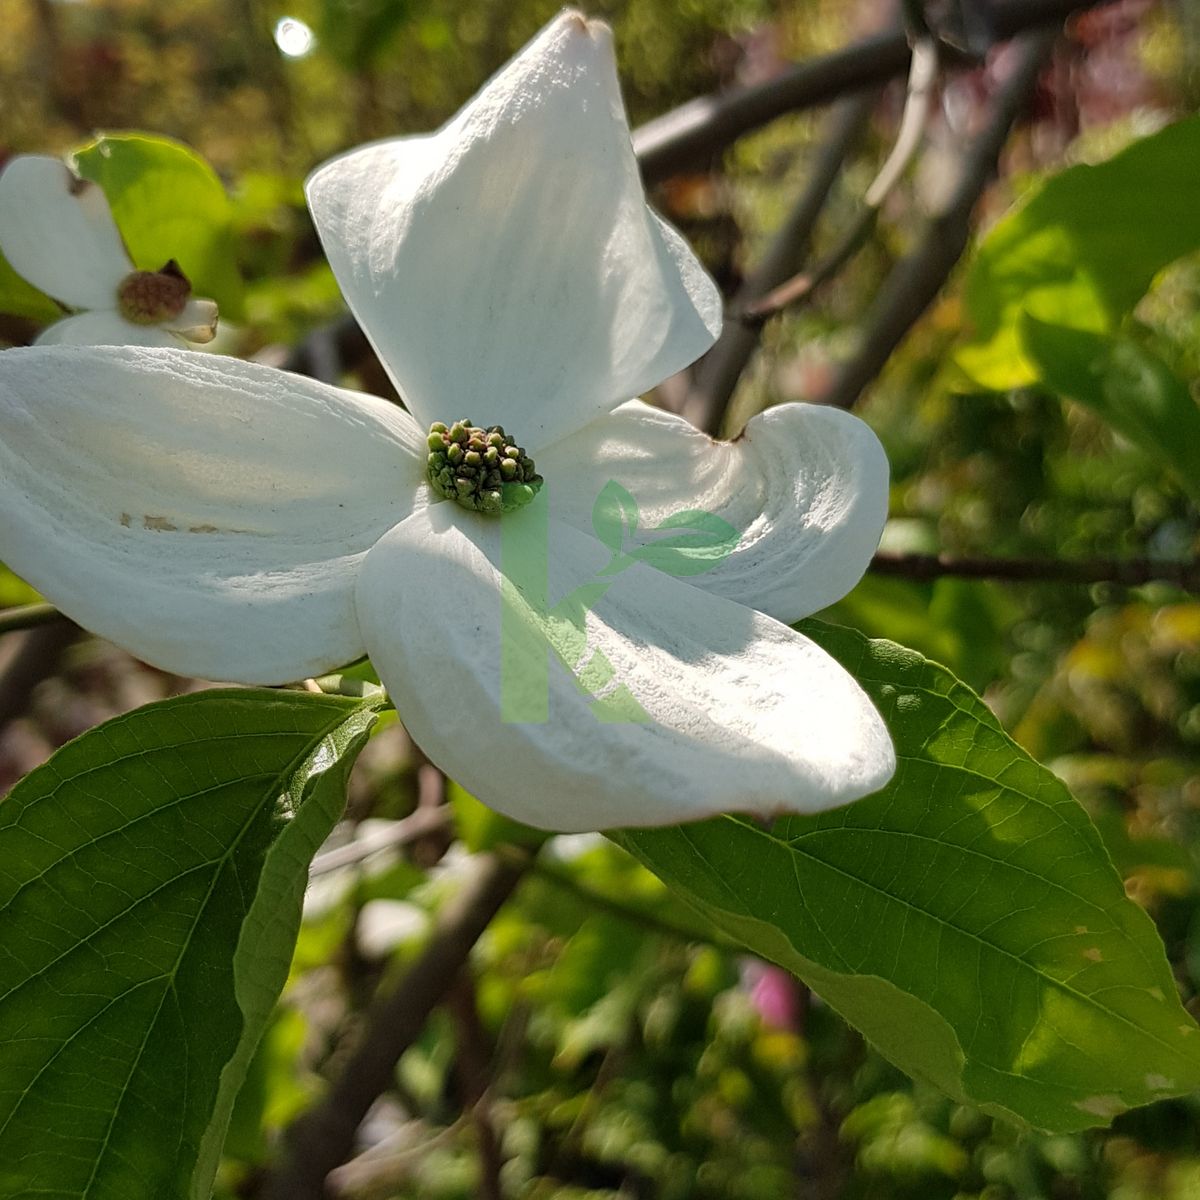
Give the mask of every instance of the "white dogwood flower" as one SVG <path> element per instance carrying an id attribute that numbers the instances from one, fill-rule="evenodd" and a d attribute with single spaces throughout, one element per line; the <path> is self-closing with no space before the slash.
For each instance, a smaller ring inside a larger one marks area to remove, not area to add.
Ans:
<path id="1" fill-rule="evenodd" d="M 77 621 L 169 671 L 227 680 L 269 684 L 317 674 L 369 653 L 412 737 L 440 767 L 487 804 L 529 824 L 564 831 L 673 823 L 724 811 L 809 812 L 844 803 L 880 788 L 894 770 L 894 752 L 881 718 L 848 672 L 788 625 L 843 595 L 864 572 L 886 517 L 887 464 L 875 435 L 853 415 L 810 405 L 782 405 L 753 420 L 736 443 L 716 443 L 681 420 L 630 399 L 697 358 L 719 332 L 720 296 L 681 238 L 647 208 L 632 151 L 607 28 L 563 13 L 439 133 L 370 145 L 325 165 L 309 180 L 309 203 L 345 294 L 410 409 L 255 364 L 170 350 L 35 348 L 0 353 L 0 557 Z M 643 524 L 702 508 L 738 530 L 737 546 L 709 570 L 682 579 L 641 561 L 606 577 L 614 549 L 593 535 L 593 504 L 613 481 L 632 496 Z M 557 649 L 570 625 L 589 668 L 553 663 L 536 599 L 511 585 L 511 547 L 539 550 L 544 535 L 551 600 L 603 579 L 549 635 Z M 514 673 L 540 678 L 532 658 L 512 660 L 513 639 L 551 659 L 544 720 L 509 721 L 502 696 Z M 603 702 L 617 694 L 631 700 L 619 713 Z"/>
<path id="2" fill-rule="evenodd" d="M 216 331 L 217 307 L 213 300 L 192 298 L 190 284 L 173 260 L 157 271 L 136 271 L 125 247 L 101 187 L 74 174 L 60 158 L 26 154 L 12 159 L 0 173 L 0 251 L 19 275 L 75 314 L 48 326 L 37 339 L 37 344 L 177 346 L 211 341 Z"/>

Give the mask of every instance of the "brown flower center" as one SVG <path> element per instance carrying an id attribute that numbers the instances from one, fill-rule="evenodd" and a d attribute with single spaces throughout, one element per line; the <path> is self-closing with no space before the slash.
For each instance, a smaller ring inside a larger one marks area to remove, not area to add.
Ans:
<path id="1" fill-rule="evenodd" d="M 191 288 L 189 281 L 172 259 L 158 272 L 134 271 L 123 279 L 117 289 L 117 305 L 122 317 L 132 323 L 142 325 L 155 325 L 180 316 L 190 296 Z"/>

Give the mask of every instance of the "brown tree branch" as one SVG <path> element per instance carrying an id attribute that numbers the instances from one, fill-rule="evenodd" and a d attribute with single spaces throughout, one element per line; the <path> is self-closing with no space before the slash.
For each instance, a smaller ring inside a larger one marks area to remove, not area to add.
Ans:
<path id="1" fill-rule="evenodd" d="M 743 309 L 742 323 L 759 326 L 785 309 L 806 303 L 819 287 L 837 274 L 865 245 L 874 230 L 883 205 L 901 178 L 922 143 L 937 74 L 938 50 L 936 42 L 926 37 L 914 47 L 905 106 L 896 141 L 891 152 L 864 197 L 862 211 L 837 246 L 815 266 L 794 275 Z"/>
<path id="2" fill-rule="evenodd" d="M 802 61 L 762 84 L 697 98 L 646 123 L 633 132 L 633 144 L 646 185 L 653 185 L 687 170 L 699 169 L 743 135 L 787 113 L 825 105 L 845 96 L 882 86 L 909 70 L 912 49 L 903 30 L 891 30 L 866 38 L 831 54 Z M 314 331 L 291 349 L 262 359 L 285 369 L 324 379 L 329 373 L 334 350 L 337 365 L 359 361 L 369 354 L 369 345 L 352 315 L 347 314 L 330 325 Z M 1114 0 L 995 0 L 989 13 L 990 33 L 998 44 L 1028 29 L 1060 25 L 1072 14 L 1099 7 Z M 953 47 L 940 43 L 948 65 L 953 65 Z"/>
<path id="3" fill-rule="evenodd" d="M 734 310 L 744 309 L 800 269 L 807 257 L 815 227 L 847 159 L 864 130 L 879 93 L 874 89 L 842 100 L 829 117 L 829 135 L 814 157 L 805 189 L 775 237 L 758 267 L 750 275 L 732 305 Z M 727 320 L 719 339 L 699 363 L 681 415 L 715 436 L 735 387 L 759 342 L 761 326 Z"/>
<path id="4" fill-rule="evenodd" d="M 1098 559 L 1078 560 L 1061 560 L 1030 558 L 957 557 L 943 554 L 910 554 L 879 551 L 874 557 L 870 569 L 873 573 L 923 581 L 949 576 L 1017 582 L 1049 582 L 1078 584 L 1111 583 L 1126 586 L 1136 586 L 1154 582 L 1167 583 L 1190 592 L 1200 592 L 1200 561 L 1165 561 L 1145 559 L 1115 560 Z"/>
<path id="5" fill-rule="evenodd" d="M 990 118 L 964 154 L 955 187 L 941 211 L 930 219 L 915 250 L 895 266 L 883 285 L 867 319 L 858 350 L 840 368 L 825 402 L 839 407 L 852 408 L 866 386 L 876 378 L 899 343 L 934 300 L 967 246 L 973 210 L 996 171 L 1000 155 L 1018 116 L 1022 113 L 1057 36 L 1052 29 L 1021 36 L 1014 68 L 996 96 Z"/>
<path id="6" fill-rule="evenodd" d="M 910 49 L 904 32 L 889 31 L 862 40 L 842 50 L 797 64 L 769 81 L 724 93 L 700 97 L 643 125 L 633 135 L 645 182 L 655 183 L 686 170 L 700 168 L 744 134 L 784 114 L 825 104 L 844 94 L 886 83 L 909 69 Z M 991 31 L 998 43 L 1025 31 L 1048 26 L 1059 28 L 1070 15 L 1100 6 L 1111 0 L 996 0 L 991 7 Z"/>
<path id="7" fill-rule="evenodd" d="M 492 1118 L 488 1096 L 494 1052 L 479 1015 L 474 978 L 465 966 L 447 995 L 445 1007 L 454 1022 L 456 1035 L 456 1072 L 461 1090 L 464 1109 L 470 1115 L 475 1131 L 480 1167 L 478 1200 L 505 1200 L 501 1177 L 504 1161 L 501 1141 Z"/>
<path id="8" fill-rule="evenodd" d="M 695 99 L 648 122 L 634 131 L 633 141 L 645 182 L 650 185 L 686 171 L 706 168 L 711 158 L 747 133 L 787 113 L 824 105 L 846 94 L 880 86 L 905 73 L 911 51 L 904 33 L 890 30 L 862 40 L 834 53 L 801 62 L 763 83 Z"/>
<path id="9" fill-rule="evenodd" d="M 452 816 L 448 808 L 419 807 L 410 814 L 371 835 L 364 835 L 350 842 L 319 854 L 313 859 L 309 872 L 311 879 L 332 871 L 355 865 L 380 852 L 409 844 L 432 835 L 447 835 L 452 825 Z"/>
<path id="10" fill-rule="evenodd" d="M 329 1172 L 349 1157 L 359 1125 L 378 1097 L 390 1087 L 398 1060 L 420 1034 L 432 1009 L 445 997 L 469 957 L 471 948 L 523 877 L 524 865 L 492 855 L 479 855 L 474 861 L 474 874 L 437 916 L 424 951 L 394 988 L 377 996 L 367 1015 L 363 1035 L 322 1100 L 302 1116 L 286 1131 L 283 1157 L 261 1192 L 263 1200 L 326 1200 L 325 1179 Z"/>

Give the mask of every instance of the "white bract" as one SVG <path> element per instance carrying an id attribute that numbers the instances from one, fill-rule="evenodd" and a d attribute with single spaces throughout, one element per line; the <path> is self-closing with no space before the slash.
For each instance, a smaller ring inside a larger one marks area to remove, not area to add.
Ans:
<path id="1" fill-rule="evenodd" d="M 321 673 L 368 652 L 413 737 L 441 768 L 489 805 L 533 825 L 565 831 L 680 822 L 723 811 L 810 812 L 850 801 L 884 785 L 895 764 L 884 722 L 848 673 L 788 624 L 840 598 L 864 572 L 885 521 L 887 464 L 876 437 L 854 416 L 816 406 L 782 405 L 753 420 L 736 443 L 716 443 L 677 418 L 630 399 L 701 355 L 720 329 L 720 296 L 681 238 L 646 207 L 620 98 L 608 30 L 569 12 L 559 17 L 439 133 L 373 144 L 325 165 L 308 181 L 309 202 L 343 291 L 411 410 L 249 363 L 169 350 L 34 348 L 0 354 L 0 557 L 77 621 L 168 670 L 211 678 L 270 684 Z M 592 533 L 592 503 L 611 480 L 633 493 L 645 526 L 686 509 L 708 509 L 743 533 L 736 549 L 710 570 L 683 580 L 638 562 L 581 614 L 589 654 L 598 652 L 646 719 L 605 724 L 570 671 L 551 661 L 548 720 L 511 724 L 502 712 L 502 621 L 538 626 L 536 613 L 518 604 L 502 617 L 501 549 L 548 505 L 550 599 L 592 580 L 612 556 Z M 428 425 L 463 417 L 519 435 L 547 482 L 535 505 L 495 518 L 437 498 L 425 478 Z"/>
<path id="2" fill-rule="evenodd" d="M 172 262 L 157 272 L 136 271 L 115 224 L 108 201 L 99 186 L 74 174 L 59 158 L 29 155 L 13 158 L 0 173 L 0 251 L 19 275 L 68 309 L 77 311 L 43 330 L 36 344 L 175 346 L 211 341 L 215 333 L 218 306 L 211 300 L 191 298 L 189 284 Z"/>

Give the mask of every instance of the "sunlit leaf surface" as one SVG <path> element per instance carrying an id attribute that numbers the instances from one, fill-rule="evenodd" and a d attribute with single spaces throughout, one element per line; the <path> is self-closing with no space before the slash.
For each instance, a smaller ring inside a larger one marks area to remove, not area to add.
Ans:
<path id="1" fill-rule="evenodd" d="M 0 1195 L 86 1196 L 93 1200 L 208 1198 L 232 1103 L 288 971 L 310 859 L 340 814 L 348 769 L 375 717 L 372 703 L 296 692 L 208 691 L 155 704 L 101 725 L 62 749 L 0 802 L 0 1119 Z"/>
<path id="2" fill-rule="evenodd" d="M 77 173 L 102 187 L 135 266 L 143 270 L 158 270 L 173 258 L 192 284 L 194 295 L 216 300 L 224 317 L 236 319 L 241 317 L 242 285 L 235 259 L 234 242 L 230 232 L 232 209 L 222 183 L 206 161 L 187 147 L 170 139 L 142 134 L 104 135 L 72 155 Z"/>
<path id="3" fill-rule="evenodd" d="M 1196 164 L 1200 159 L 1200 117 L 1191 117 L 1140 140 L 1104 163 L 1076 166 L 1051 177 L 991 231 L 976 252 L 966 286 L 966 299 L 975 334 L 956 356 L 958 364 L 981 386 L 1000 389 L 1027 385 L 1039 378 L 1037 369 L 1022 353 L 1018 325 L 1023 312 L 1050 324 L 1094 332 L 1110 332 L 1143 295 L 1161 268 L 1200 247 L 1200 203 L 1197 196 Z"/>
<path id="4" fill-rule="evenodd" d="M 1185 1091 L 1200 1083 L 1200 1032 L 1178 1002 L 1175 984 L 1152 924 L 1126 894 L 1093 826 L 1061 782 L 1011 742 L 981 701 L 944 669 L 901 647 L 817 622 L 805 622 L 803 629 L 853 672 L 884 713 L 896 744 L 900 765 L 892 784 L 874 796 L 821 816 L 782 819 L 768 829 L 744 819 L 724 818 L 674 829 L 621 831 L 614 838 L 725 930 L 758 953 L 795 971 L 902 1069 L 954 1096 L 1044 1129 L 1066 1131 L 1104 1122 L 1127 1107 Z"/>

